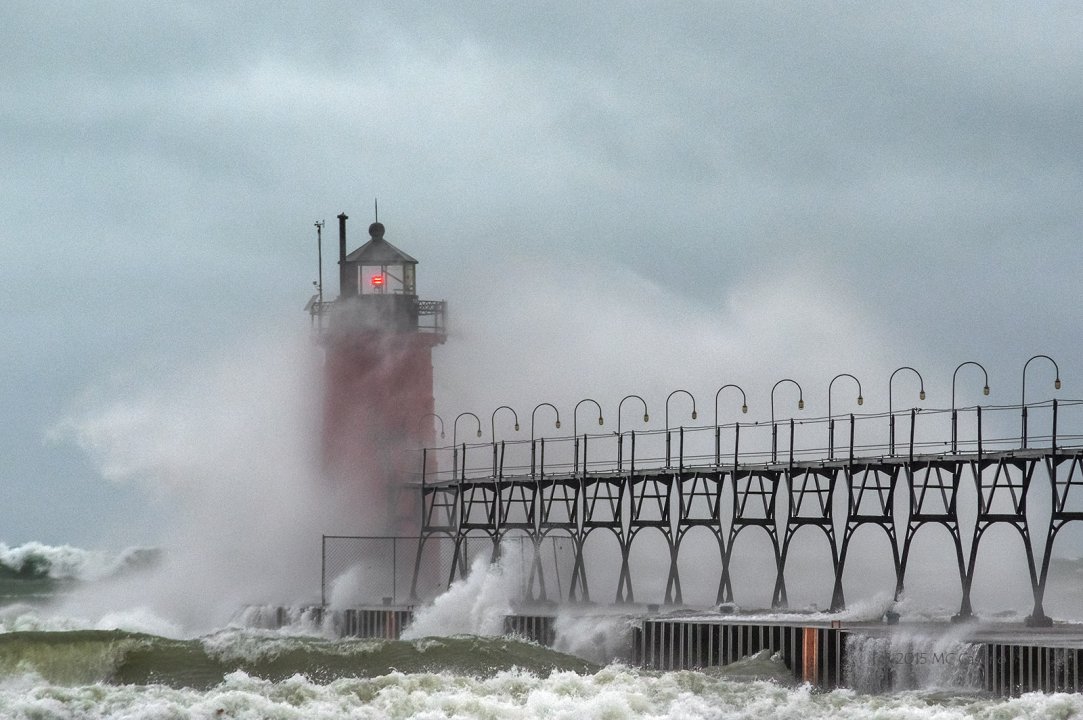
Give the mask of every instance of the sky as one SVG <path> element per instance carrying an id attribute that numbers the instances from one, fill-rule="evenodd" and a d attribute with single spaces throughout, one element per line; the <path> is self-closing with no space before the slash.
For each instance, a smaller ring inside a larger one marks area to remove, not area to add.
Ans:
<path id="1" fill-rule="evenodd" d="M 419 260 L 419 293 L 450 303 L 450 338 L 436 353 L 436 408 L 445 416 L 554 402 L 567 414 L 579 398 L 596 397 L 612 420 L 619 397 L 641 393 L 658 416 L 668 391 L 687 387 L 706 408 L 719 384 L 738 381 L 749 393 L 750 418 L 765 419 L 771 383 L 790 376 L 801 382 L 810 413 L 824 415 L 830 377 L 845 371 L 862 379 L 868 410 L 885 410 L 891 370 L 908 364 L 922 371 L 932 407 L 948 407 L 953 368 L 977 360 L 989 371 L 992 403 L 1018 403 L 1023 364 L 1038 352 L 1058 360 L 1065 398 L 1083 397 L 1078 273 L 1083 266 L 1083 53 L 1083 9 L 1077 3 L 540 3 L 286 2 L 267 9 L 234 2 L 67 3 L 12 0 L 0 9 L 0 319 L 5 361 L 0 386 L 0 541 L 120 547 L 161 542 L 174 518 L 213 496 L 206 488 L 237 483 L 243 497 L 276 492 L 261 477 L 296 465 L 274 461 L 286 438 L 311 437 L 318 370 L 303 308 L 317 275 L 315 221 L 326 220 L 324 287 L 334 295 L 335 215 L 348 213 L 350 248 L 361 245 L 377 199 L 388 240 Z M 1027 398 L 1052 398 L 1050 366 L 1032 365 Z M 960 374 L 960 406 L 980 402 L 980 380 L 970 367 Z"/>

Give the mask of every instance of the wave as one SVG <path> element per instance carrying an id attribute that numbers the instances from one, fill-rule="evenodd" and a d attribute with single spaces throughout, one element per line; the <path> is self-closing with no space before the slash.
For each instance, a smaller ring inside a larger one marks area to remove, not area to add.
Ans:
<path id="1" fill-rule="evenodd" d="M 7 579 L 38 580 L 43 579 L 62 580 L 94 581 L 152 567 L 161 559 L 160 549 L 145 547 L 133 547 L 116 554 L 79 548 L 68 545 L 51 546 L 36 542 L 29 542 L 22 545 L 12 547 L 0 542 L 0 578 Z"/>
<path id="2" fill-rule="evenodd" d="M 379 677 L 393 670 L 404 673 L 449 673 L 474 677 L 487 677 L 511 668 L 544 675 L 554 671 L 591 672 L 597 668 L 582 660 L 520 640 L 473 637 L 429 638 L 412 641 L 365 640 L 338 640 L 247 629 L 228 629 L 196 640 L 179 640 L 115 630 L 29 631 L 0 634 L 0 679 L 32 675 L 54 685 L 71 686 L 99 683 L 149 685 L 206 689 L 222 683 L 228 675 L 237 671 L 275 683 L 299 674 L 319 684 L 347 677 Z"/>

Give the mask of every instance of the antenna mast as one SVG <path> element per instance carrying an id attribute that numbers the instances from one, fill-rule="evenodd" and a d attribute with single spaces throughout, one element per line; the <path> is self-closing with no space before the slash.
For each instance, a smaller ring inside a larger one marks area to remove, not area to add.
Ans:
<path id="1" fill-rule="evenodd" d="M 318 262 L 318 280 L 317 284 L 318 300 L 322 307 L 323 299 L 322 276 L 322 228 L 324 224 L 323 220 L 315 222 L 315 226 L 317 230 Z"/>

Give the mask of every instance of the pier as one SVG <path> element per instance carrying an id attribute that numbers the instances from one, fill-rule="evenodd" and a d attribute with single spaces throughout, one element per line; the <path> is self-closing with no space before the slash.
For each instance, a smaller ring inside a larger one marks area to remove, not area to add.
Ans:
<path id="1" fill-rule="evenodd" d="M 860 382 L 844 372 L 830 382 L 827 416 L 775 418 L 775 390 L 792 383 L 803 410 L 803 389 L 789 378 L 771 388 L 770 421 L 720 422 L 720 394 L 740 392 L 742 416 L 748 408 L 744 390 L 732 384 L 715 392 L 713 424 L 679 425 L 677 406 L 697 421 L 696 397 L 682 389 L 666 397 L 663 428 L 650 427 L 647 401 L 632 394 L 617 402 L 615 432 L 579 432 L 579 424 L 605 426 L 601 403 L 588 397 L 573 406 L 570 435 L 549 435 L 544 427 L 562 428 L 558 407 L 540 402 L 529 415 L 530 440 L 508 439 L 521 428 L 519 413 L 504 404 L 491 414 L 488 441 L 460 442 L 460 425 L 472 437 L 483 437 L 483 418 L 465 411 L 448 423 L 435 413 L 424 414 L 452 437 L 451 445 L 421 449 L 409 487 L 416 493 L 416 535 L 401 537 L 323 536 L 319 621 L 340 636 L 395 640 L 422 606 L 466 578 L 472 568 L 515 558 L 515 609 L 505 616 L 504 633 L 561 649 L 560 612 L 625 620 L 622 660 L 652 670 L 721 668 L 764 655 L 795 680 L 823 689 L 846 687 L 873 692 L 934 685 L 1012 695 L 1033 690 L 1079 692 L 1083 626 L 1054 623 L 1044 605 L 1056 539 L 1083 511 L 1083 400 L 1064 400 L 958 407 L 954 375 L 950 408 L 894 410 L 889 399 L 888 412 L 832 414 L 831 387 L 838 379 L 854 380 L 862 404 Z M 847 565 L 859 534 L 880 533 L 888 542 L 881 564 L 894 570 L 894 598 L 903 598 L 915 540 L 934 526 L 946 531 L 952 567 L 941 579 L 959 589 L 961 602 L 950 624 L 914 625 L 889 610 L 878 621 L 846 622 Z M 1025 623 L 984 622 L 971 603 L 979 556 L 1005 552 L 987 541 L 991 528 L 1011 529 L 1027 569 L 1007 582 L 1030 591 Z M 830 592 L 816 614 L 788 612 L 792 549 L 798 544 L 819 549 L 831 570 Z M 750 552 L 745 536 L 754 533 L 768 539 L 770 559 L 756 558 L 771 581 L 770 609 L 747 618 L 735 604 L 745 591 L 733 578 L 734 559 Z M 711 601 L 687 601 L 688 569 L 713 583 Z M 645 568 L 635 552 L 650 537 L 665 557 Z M 598 577 L 615 574 L 615 590 L 599 590 Z"/>
<path id="2" fill-rule="evenodd" d="M 631 431 L 516 442 L 462 443 L 424 451 L 419 479 L 420 534 L 411 599 L 420 598 L 416 585 L 430 541 L 453 543 L 447 583 L 466 575 L 471 546 L 486 545 L 495 560 L 505 539 L 516 539 L 532 548 L 525 598 L 530 601 L 635 603 L 649 579 L 637 579 L 631 552 L 640 538 L 653 533 L 667 549 L 669 560 L 661 592 L 663 605 L 683 605 L 681 561 L 685 555 L 711 553 L 720 565 L 715 604 L 735 601 L 730 567 L 741 537 L 753 530 L 765 534 L 772 548 L 774 584 L 771 607 L 787 608 L 787 563 L 796 535 L 821 534 L 833 574 L 832 593 L 824 602 L 831 611 L 845 608 L 845 571 L 854 536 L 865 527 L 884 533 L 888 541 L 897 599 L 903 593 L 913 540 L 933 525 L 949 532 L 957 576 L 962 595 L 957 621 L 973 617 L 971 594 L 982 541 L 992 527 L 1003 526 L 1016 530 L 1027 564 L 1027 576 L 1018 578 L 1031 592 L 1030 626 L 1050 626 L 1043 602 L 1056 537 L 1070 522 L 1083 519 L 1083 401 L 1053 401 L 1033 405 L 911 410 L 898 417 L 894 413 L 689 427 L 670 427 L 663 430 Z M 618 548 L 619 577 L 613 598 L 592 596 L 589 539 L 608 534 Z M 556 541 L 571 554 L 557 594 L 553 576 L 562 562 L 546 556 Z M 1023 435 L 1003 432 L 1008 417 L 1022 419 Z M 1047 432 L 1035 437 L 1032 417 L 1039 412 L 1046 417 Z M 1039 492 L 1041 507 L 1029 507 Z M 970 482 L 973 492 L 960 492 Z"/>

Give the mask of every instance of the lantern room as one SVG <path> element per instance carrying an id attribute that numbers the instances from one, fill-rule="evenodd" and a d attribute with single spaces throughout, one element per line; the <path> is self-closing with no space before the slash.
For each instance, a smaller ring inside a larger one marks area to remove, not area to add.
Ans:
<path id="1" fill-rule="evenodd" d="M 438 335 L 437 342 L 442 342 L 445 303 L 418 300 L 416 285 L 416 268 L 418 261 L 386 240 L 384 225 L 377 221 L 368 226 L 370 239 L 355 251 L 347 253 L 346 228 L 347 217 L 344 213 L 339 216 L 339 274 L 340 296 L 333 306 L 332 332 L 342 335 L 355 335 L 360 332 L 375 331 L 406 332 L 421 331 Z"/>
<path id="2" fill-rule="evenodd" d="M 374 222 L 369 226 L 370 240 L 358 249 L 346 256 L 345 260 L 354 269 L 357 293 L 363 295 L 397 295 L 416 296 L 416 260 L 394 246 L 384 238 L 385 228 L 380 222 Z"/>

